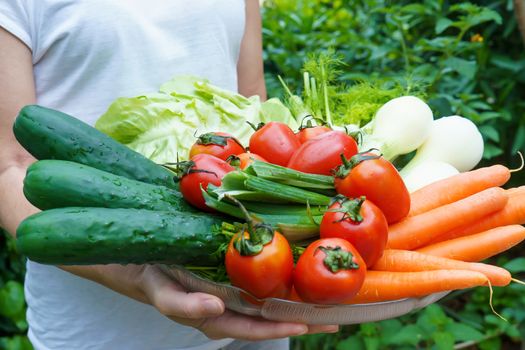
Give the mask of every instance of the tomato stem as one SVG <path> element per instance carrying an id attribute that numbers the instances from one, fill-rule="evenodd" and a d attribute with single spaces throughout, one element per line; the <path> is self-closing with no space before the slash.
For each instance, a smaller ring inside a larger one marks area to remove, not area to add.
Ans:
<path id="1" fill-rule="evenodd" d="M 236 168 L 239 168 L 241 163 L 241 161 L 239 157 L 235 155 L 231 155 L 227 157 L 226 162 L 230 164 L 232 166 Z"/>
<path id="2" fill-rule="evenodd" d="M 353 168 L 354 168 L 362 162 L 367 160 L 376 159 L 380 158 L 382 155 L 371 154 L 372 151 L 380 151 L 377 149 L 373 148 L 364 152 L 358 153 L 353 156 L 348 160 L 342 152 L 340 155 L 342 163 L 336 170 L 334 175 L 339 178 L 343 178 L 347 177 Z"/>
<path id="3" fill-rule="evenodd" d="M 262 250 L 264 246 L 273 240 L 274 232 L 272 226 L 261 223 L 254 225 L 253 223 L 253 219 L 241 202 L 232 196 L 226 195 L 225 197 L 229 199 L 239 206 L 245 217 L 247 227 L 246 230 L 249 236 L 248 240 L 244 233 L 245 229 L 242 227 L 234 244 L 235 249 L 243 256 L 251 256 L 259 254 Z"/>
<path id="4" fill-rule="evenodd" d="M 167 163 L 163 164 L 163 166 L 175 172 L 174 182 L 178 182 L 185 176 L 192 173 L 208 173 L 213 175 L 218 178 L 219 176 L 215 172 L 203 169 L 195 169 L 192 167 L 196 166 L 196 163 L 190 160 L 188 161 L 178 161 L 178 154 L 177 157 L 177 162 L 173 163 Z"/>
<path id="5" fill-rule="evenodd" d="M 359 269 L 359 265 L 354 261 L 354 257 L 352 253 L 348 251 L 343 250 L 340 246 L 333 247 L 327 246 L 328 247 L 320 246 L 316 249 L 315 254 L 319 250 L 325 253 L 325 257 L 323 261 L 324 265 L 333 273 L 337 273 L 338 271 L 343 270 Z"/>
<path id="6" fill-rule="evenodd" d="M 196 143 L 200 145 L 213 145 L 226 146 L 227 144 L 228 139 L 233 139 L 233 137 L 225 136 L 218 135 L 213 133 L 207 133 L 200 135 L 197 139 Z"/>
<path id="7" fill-rule="evenodd" d="M 212 133 L 207 133 L 200 135 L 197 139 L 196 143 L 200 145 L 211 145 L 226 146 L 228 141 L 228 140 L 232 140 L 236 143 L 244 150 L 244 147 L 235 137 L 231 136 L 219 135 L 215 133 L 211 132 Z"/>
<path id="8" fill-rule="evenodd" d="M 173 163 L 165 163 L 164 166 L 171 170 L 175 172 L 176 175 L 174 179 L 176 182 L 181 180 L 183 176 L 189 174 L 191 169 L 195 166 L 195 162 L 191 161 L 178 161 L 178 155 L 177 158 L 177 162 Z"/>
<path id="9" fill-rule="evenodd" d="M 253 131 L 257 131 L 262 128 L 265 124 L 264 122 L 261 122 L 256 125 L 255 125 L 252 123 L 248 121 L 245 122 L 247 123 L 255 130 Z"/>
<path id="10" fill-rule="evenodd" d="M 350 220 L 356 223 L 359 223 L 363 221 L 363 217 L 360 213 L 362 205 L 366 199 L 366 197 L 362 196 L 358 198 L 350 199 L 341 195 L 339 195 L 334 198 L 334 203 L 339 203 L 341 207 L 329 209 L 328 212 L 340 212 L 344 214 L 340 219 L 333 222 L 334 223 L 341 222 L 345 220 Z"/>
<path id="11" fill-rule="evenodd" d="M 329 126 L 326 121 L 320 118 L 314 117 L 313 115 L 309 114 L 302 119 L 301 124 L 298 130 L 304 130 L 302 129 L 312 128 L 316 126 Z M 319 124 L 317 125 L 313 125 L 312 120 Z M 306 125 L 305 123 L 306 120 Z"/>
<path id="12" fill-rule="evenodd" d="M 297 262 L 300 257 L 304 252 L 307 249 L 304 247 L 293 245 L 291 245 L 292 253 L 294 258 L 294 262 Z"/>
<path id="13" fill-rule="evenodd" d="M 363 141 L 363 133 L 361 130 L 351 131 L 348 130 L 347 126 L 344 126 L 345 131 L 347 135 L 348 135 L 354 139 L 358 145 L 362 145 Z"/>

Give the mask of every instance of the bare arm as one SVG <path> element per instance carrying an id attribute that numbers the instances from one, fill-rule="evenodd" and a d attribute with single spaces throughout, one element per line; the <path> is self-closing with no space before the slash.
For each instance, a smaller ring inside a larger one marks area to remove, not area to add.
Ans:
<path id="1" fill-rule="evenodd" d="M 238 78 L 238 89 L 241 94 L 246 96 L 259 95 L 263 101 L 267 98 L 264 76 L 264 72 L 262 54 L 262 35 L 260 9 L 258 0 L 246 0 L 246 21 L 244 34 L 241 45 L 239 59 L 237 66 Z"/>
<path id="2" fill-rule="evenodd" d="M 65 270 L 94 281 L 136 300 L 153 305 L 164 315 L 180 323 L 197 328 L 211 338 L 220 338 L 229 337 L 256 340 L 285 337 L 309 332 L 332 331 L 336 329 L 319 326 L 311 327 L 299 324 L 271 322 L 244 316 L 225 310 L 224 303 L 217 297 L 202 293 L 188 293 L 162 273 L 157 267 L 150 265 L 97 265 L 95 266 L 75 266 L 61 267 Z M 0 27 L 0 204 L 0 225 L 14 236 L 19 222 L 38 210 L 25 200 L 22 190 L 23 179 L 28 165 L 35 160 L 17 143 L 12 132 L 12 124 L 21 107 L 35 102 L 35 91 L 32 68 L 31 52 L 24 44 Z"/>
<path id="3" fill-rule="evenodd" d="M 0 196 L 0 202 L 4 204 L 0 206 L 0 226 L 4 228 L 14 236 L 16 228 L 23 218 L 37 211 L 37 209 L 31 206 L 25 199 L 22 192 L 22 182 L 26 169 L 34 160 L 17 142 L 12 131 L 12 124 L 21 107 L 35 102 L 35 92 L 32 69 L 31 53 L 29 49 L 17 39 L 0 28 Z"/>

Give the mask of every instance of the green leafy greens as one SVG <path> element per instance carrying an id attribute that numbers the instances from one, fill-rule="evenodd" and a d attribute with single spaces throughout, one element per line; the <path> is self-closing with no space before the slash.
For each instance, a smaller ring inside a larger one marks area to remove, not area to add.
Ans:
<path id="1" fill-rule="evenodd" d="M 230 133 L 246 146 L 253 130 L 246 122 L 256 124 L 260 122 L 279 121 L 286 123 L 293 128 L 297 128 L 297 123 L 286 106 L 277 99 L 272 99 L 262 102 L 258 96 L 246 97 L 210 84 L 207 80 L 191 76 L 179 76 L 163 84 L 158 92 L 145 94 L 140 96 L 119 98 L 111 104 L 105 114 L 100 117 L 96 123 L 95 127 L 120 142 L 158 163 L 165 163 L 186 159 L 190 149 L 197 136 L 206 132 L 219 131 Z"/>
<path id="2" fill-rule="evenodd" d="M 407 77 L 396 80 L 379 79 L 371 77 L 365 80 L 361 80 L 351 85 L 347 85 L 342 82 L 342 76 L 347 68 L 341 56 L 337 55 L 332 49 L 309 55 L 303 66 L 303 84 L 301 97 L 292 93 L 286 84 L 281 78 L 281 83 L 287 95 L 287 103 L 297 120 L 301 120 L 305 116 L 310 114 L 328 124 L 338 126 L 353 125 L 358 128 L 363 126 L 372 120 L 379 108 L 391 99 L 405 95 L 411 95 L 423 98 L 425 94 L 425 87 L 423 83 Z"/>

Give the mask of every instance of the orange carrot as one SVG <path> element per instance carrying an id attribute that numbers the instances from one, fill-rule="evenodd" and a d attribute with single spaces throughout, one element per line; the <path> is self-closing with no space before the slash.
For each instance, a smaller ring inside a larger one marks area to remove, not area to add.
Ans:
<path id="1" fill-rule="evenodd" d="M 503 189 L 497 187 L 493 187 L 482 191 L 456 202 L 439 207 L 415 216 L 408 217 L 403 220 L 389 227 L 389 234 L 387 247 L 395 249 L 414 249 L 425 245 L 429 242 L 446 233 L 461 226 L 475 223 L 485 216 L 502 209 L 505 205 L 508 198 Z"/>
<path id="2" fill-rule="evenodd" d="M 508 225 L 499 227 L 475 234 L 437 243 L 419 249 L 416 251 L 426 254 L 453 259 L 471 262 L 481 261 L 507 250 L 525 240 L 525 227 L 518 225 Z"/>
<path id="3" fill-rule="evenodd" d="M 493 165 L 495 166 L 486 167 L 455 175 L 445 179 L 437 181 L 422 188 L 416 191 L 411 194 L 411 208 L 409 214 L 411 216 L 417 215 L 441 206 L 455 202 L 491 187 L 499 187 L 506 183 L 510 177 L 510 170 L 506 167 L 502 165 Z"/>
<path id="4" fill-rule="evenodd" d="M 525 186 L 521 186 L 521 187 L 510 189 L 505 192 L 508 194 L 508 202 L 501 210 L 491 214 L 474 223 L 463 225 L 433 239 L 429 244 L 432 244 L 447 240 L 454 239 L 460 237 L 466 236 L 484 231 L 501 226 L 512 225 L 516 224 L 521 225 L 525 224 Z"/>
<path id="5" fill-rule="evenodd" d="M 455 270 L 469 270 L 483 273 L 489 280 L 493 286 L 506 286 L 511 282 L 512 278 L 511 274 L 506 270 L 500 267 L 487 264 L 479 263 L 467 262 L 429 255 L 414 251 L 402 250 L 391 250 L 389 249 L 384 251 L 383 255 L 371 269 L 379 271 L 410 272 L 436 270 L 446 269 Z"/>
<path id="6" fill-rule="evenodd" d="M 488 279 L 485 275 L 477 271 L 459 270 L 442 270 L 411 272 L 400 272 L 378 271 L 371 270 L 367 272 L 364 283 L 362 287 L 356 296 L 347 302 L 352 304 L 378 302 L 390 300 L 394 300 L 412 297 L 419 297 L 439 292 L 475 287 L 487 284 Z"/>

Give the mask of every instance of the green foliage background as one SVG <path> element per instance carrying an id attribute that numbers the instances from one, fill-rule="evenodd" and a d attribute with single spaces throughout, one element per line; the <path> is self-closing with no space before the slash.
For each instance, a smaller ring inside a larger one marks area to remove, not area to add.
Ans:
<path id="1" fill-rule="evenodd" d="M 458 114 L 472 119 L 480 128 L 486 142 L 485 159 L 491 163 L 499 161 L 511 166 L 519 163 L 515 151 L 525 148 L 525 52 L 515 19 L 511 0 L 481 0 L 474 3 L 430 0 L 420 2 L 375 0 L 344 1 L 340 0 L 332 1 L 266 0 L 264 4 L 263 24 L 266 77 L 270 97 L 283 94 L 276 75 L 282 75 L 289 85 L 299 88 L 302 84 L 301 69 L 304 61 L 310 54 L 334 48 L 346 64 L 339 79 L 348 84 L 366 80 L 400 83 L 424 88 L 428 101 L 436 117 Z"/>
<path id="2" fill-rule="evenodd" d="M 23 278 L 25 270 L 25 263 L 22 257 L 16 252 L 15 245 L 15 241 L 5 232 L 0 227 L 0 349 L 13 350 L 30 350 L 32 347 L 26 336 L 27 328 L 27 324 L 25 318 L 26 307 L 24 299 L 23 282 Z"/>
<path id="3" fill-rule="evenodd" d="M 301 70 L 304 60 L 311 54 L 334 48 L 346 64 L 339 78 L 341 83 L 350 85 L 363 81 L 385 84 L 399 84 L 423 90 L 436 117 L 458 114 L 474 120 L 482 132 L 486 147 L 482 165 L 501 163 L 511 167 L 519 165 L 517 150 L 525 151 L 525 50 L 517 27 L 512 0 L 483 0 L 470 2 L 429 0 L 419 2 L 378 0 L 332 1 L 266 0 L 264 4 L 263 23 L 265 66 L 269 96 L 282 96 L 282 91 L 276 76 L 280 74 L 298 93 L 302 82 Z M 454 292 L 437 304 L 398 319 L 345 327 L 337 334 L 304 336 L 293 340 L 292 349 L 374 350 L 379 349 L 521 349 L 525 339 L 525 287 L 516 283 L 504 288 L 494 288 L 494 308 L 509 321 L 503 321 L 491 312 L 488 292 L 484 287 L 466 292 Z M 525 267 L 524 248 L 517 247 L 490 262 L 507 267 L 517 278 L 524 278 Z M 522 172 L 513 175 L 510 185 L 516 186 L 525 184 L 525 176 Z"/>
<path id="4" fill-rule="evenodd" d="M 372 81 L 387 85 L 396 83 L 422 88 L 436 117 L 457 114 L 470 118 L 479 126 L 487 145 L 483 164 L 503 163 L 511 167 L 518 165 L 516 151 L 525 149 L 525 50 L 518 31 L 511 0 L 483 0 L 468 2 L 436 0 L 419 1 L 352 0 L 266 0 L 263 4 L 264 55 L 267 85 L 270 96 L 282 96 L 282 90 L 276 75 L 281 75 L 292 88 L 299 90 L 302 83 L 301 69 L 304 61 L 310 54 L 334 48 L 346 64 L 339 79 L 349 85 L 362 81 Z M 293 339 L 292 349 L 372 350 L 377 349 L 520 349 L 525 343 L 525 287 L 514 283 L 508 287 L 494 289 L 494 308 L 509 321 L 503 321 L 491 312 L 488 301 L 489 295 L 485 288 L 453 293 L 437 304 L 398 319 L 345 327 L 337 334 L 304 336 Z M 23 259 L 16 254 L 13 242 L 0 232 L 0 349 L 19 350 L 32 349 L 26 337 L 25 306 L 22 287 L 24 268 Z M 506 267 L 518 278 L 525 279 L 525 249 L 518 247 L 500 256 L 493 262 Z M 524 184 L 525 176 L 523 172 L 513 175 L 511 186 Z"/>

